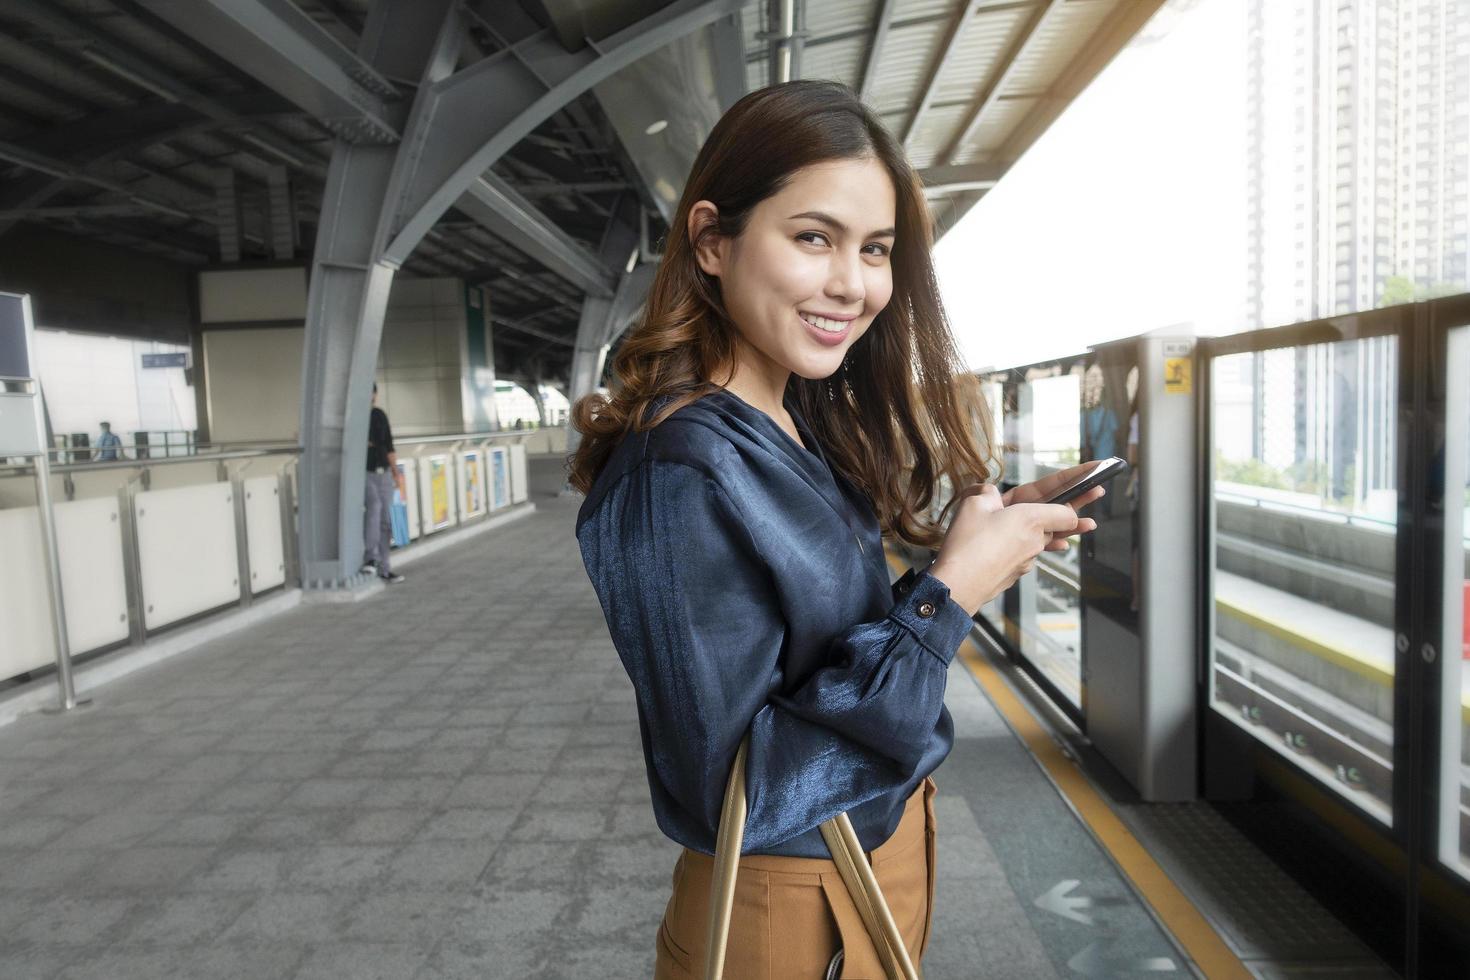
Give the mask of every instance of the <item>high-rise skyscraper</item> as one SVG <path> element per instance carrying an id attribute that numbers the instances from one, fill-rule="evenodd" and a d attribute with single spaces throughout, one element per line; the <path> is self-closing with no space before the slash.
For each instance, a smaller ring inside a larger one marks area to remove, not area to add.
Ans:
<path id="1" fill-rule="evenodd" d="M 1246 188 L 1248 217 L 1246 296 L 1250 326 L 1270 326 L 1382 306 L 1432 294 L 1469 289 L 1470 217 L 1470 0 L 1247 0 Z"/>
<path id="2" fill-rule="evenodd" d="M 1267 327 L 1358 311 L 1469 288 L 1470 218 L 1470 0 L 1247 0 L 1246 99 L 1245 107 L 1247 243 L 1245 287 L 1248 327 Z M 1361 507 L 1375 491 L 1392 491 L 1394 484 L 1393 408 L 1397 366 L 1396 341 L 1386 337 L 1256 355 L 1253 456 L 1280 470 L 1291 469 L 1329 498 L 1351 498 Z"/>

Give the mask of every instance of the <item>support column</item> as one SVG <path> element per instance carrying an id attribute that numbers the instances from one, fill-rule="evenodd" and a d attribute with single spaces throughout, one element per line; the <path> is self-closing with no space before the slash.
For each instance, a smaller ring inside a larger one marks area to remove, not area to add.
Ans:
<path id="1" fill-rule="evenodd" d="M 220 261 L 225 264 L 237 264 L 241 260 L 242 218 L 235 172 L 228 168 L 219 168 L 214 173 L 214 185 L 216 193 L 216 216 Z"/>
<path id="2" fill-rule="evenodd" d="M 358 583 L 363 550 L 363 512 L 367 431 L 372 387 L 389 292 L 398 265 L 382 259 L 382 242 L 392 224 L 390 186 L 399 166 L 400 147 L 337 141 L 329 168 L 309 288 L 303 362 L 302 438 L 303 452 L 300 468 L 300 559 L 302 583 L 308 589 L 340 588 Z M 459 43 L 458 20 L 448 16 L 450 0 L 379 0 L 371 10 L 358 55 L 387 76 L 422 78 L 427 86 L 447 72 Z M 388 107 L 397 125 L 409 114 L 405 106 Z"/>
<path id="3" fill-rule="evenodd" d="M 558 109 L 645 54 L 740 9 L 741 0 L 676 0 L 601 41 L 569 53 L 550 31 L 538 31 L 455 73 L 454 68 L 464 35 L 460 6 L 447 0 L 378 0 L 371 12 L 357 56 L 385 78 L 419 78 L 412 110 L 387 121 L 404 135 L 396 149 L 338 143 L 329 173 L 310 290 L 304 372 L 301 531 L 303 583 L 309 588 L 334 588 L 355 583 L 362 552 L 362 508 L 369 396 L 389 287 L 395 272 L 444 213 L 470 192 L 498 159 Z M 617 234 L 632 234 L 608 269 L 622 269 L 636 244 L 636 231 L 618 222 Z"/>

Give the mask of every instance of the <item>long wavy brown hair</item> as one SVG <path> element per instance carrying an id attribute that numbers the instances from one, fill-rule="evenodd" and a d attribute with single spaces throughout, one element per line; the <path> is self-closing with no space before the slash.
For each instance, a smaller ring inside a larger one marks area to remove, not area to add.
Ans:
<path id="1" fill-rule="evenodd" d="M 896 237 L 891 254 L 892 299 L 850 350 L 846 368 L 829 379 L 807 379 L 793 373 L 787 386 L 833 467 L 869 497 L 884 533 L 923 547 L 939 547 L 954 498 L 934 515 L 943 477 L 953 489 L 990 478 L 994 447 L 992 421 L 975 376 L 964 367 L 943 309 L 932 262 L 933 228 L 921 183 L 898 142 L 850 88 L 835 82 L 802 80 L 767 87 L 745 95 L 723 115 L 700 150 L 684 188 L 640 321 L 631 328 L 613 357 L 611 395 L 594 392 L 577 400 L 570 417 L 582 439 L 569 461 L 569 482 L 587 494 L 617 443 L 628 434 L 656 426 L 679 409 L 720 388 L 732 378 L 740 335 L 724 308 L 718 279 L 701 270 L 687 229 L 690 208 L 703 199 L 717 205 L 718 221 L 700 233 L 740 236 L 754 206 L 776 193 L 801 168 L 833 160 L 873 158 L 885 165 L 896 190 Z M 650 418 L 648 410 L 664 394 L 673 398 Z"/>

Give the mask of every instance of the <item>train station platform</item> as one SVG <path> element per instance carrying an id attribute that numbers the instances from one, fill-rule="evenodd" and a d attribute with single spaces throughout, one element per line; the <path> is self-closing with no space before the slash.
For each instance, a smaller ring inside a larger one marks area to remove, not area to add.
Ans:
<path id="1" fill-rule="evenodd" d="M 677 849 L 654 826 L 631 693 L 571 533 L 579 496 L 558 496 L 560 457 L 532 457 L 530 515 L 410 563 L 407 582 L 360 603 L 309 603 L 93 690 L 94 705 L 63 715 L 27 714 L 0 732 L 0 976 L 21 978 L 327 978 L 647 977 Z M 1077 766 L 1064 734 L 1051 730 L 975 634 L 953 664 L 947 700 L 957 725 L 955 750 L 938 772 L 939 862 L 936 917 L 925 977 L 1300 976 L 1309 964 L 1276 963 L 1242 916 L 1234 933 L 1211 901 L 1250 900 L 1226 887 L 1250 856 L 1211 862 L 1180 829 L 1189 821 L 1138 817 Z M 1331 922 L 1310 937 L 1315 955 L 1333 958 L 1341 977 L 1391 976 Z M 1286 918 L 1301 924 L 1312 903 L 1277 875 L 1254 883 L 1305 904 Z"/>

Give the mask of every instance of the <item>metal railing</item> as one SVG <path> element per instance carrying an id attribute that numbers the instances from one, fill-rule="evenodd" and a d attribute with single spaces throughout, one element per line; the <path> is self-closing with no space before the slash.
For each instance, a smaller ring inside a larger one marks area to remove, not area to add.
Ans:
<path id="1" fill-rule="evenodd" d="M 128 643 L 139 647 L 150 635 L 144 595 L 137 523 L 137 495 L 148 491 L 151 471 L 183 464 L 216 463 L 213 482 L 231 483 L 239 594 L 235 602 L 242 609 L 250 606 L 254 599 L 249 562 L 244 483 L 246 470 L 258 459 L 287 456 L 277 475 L 284 579 L 286 584 L 299 579 L 295 529 L 294 474 L 301 449 L 295 445 L 236 447 L 217 445 L 208 454 L 49 465 L 49 458 L 69 451 L 58 447 L 43 452 L 7 454 L 8 465 L 0 465 L 0 476 L 34 478 L 41 524 L 60 698 L 57 712 L 89 704 L 76 698 L 72 673 L 73 654 L 68 634 L 50 479 L 52 472 L 64 477 L 68 501 L 75 495 L 70 476 L 80 473 L 116 472 L 122 477 L 116 491 L 128 625 Z M 108 497 L 108 493 L 88 495 L 94 498 Z M 98 651 L 111 649 L 117 644 L 107 644 Z M 158 628 L 177 625 L 169 621 Z"/>

